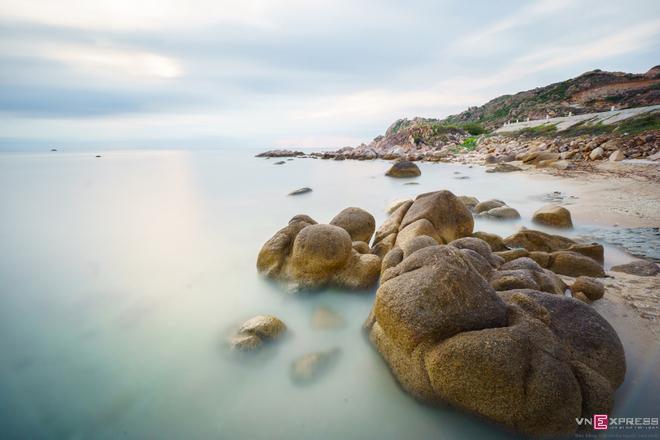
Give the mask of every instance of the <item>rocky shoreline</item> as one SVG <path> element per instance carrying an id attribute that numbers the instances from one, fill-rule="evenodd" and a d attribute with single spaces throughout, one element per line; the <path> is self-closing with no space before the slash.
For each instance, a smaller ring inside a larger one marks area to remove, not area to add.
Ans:
<path id="1" fill-rule="evenodd" d="M 298 215 L 264 244 L 258 256 L 257 269 L 262 275 L 280 281 L 289 291 L 309 291 L 329 286 L 363 293 L 373 286 L 379 286 L 372 310 L 363 327 L 403 389 L 416 398 L 432 404 L 447 403 L 490 420 L 516 432 L 534 436 L 563 435 L 576 433 L 575 418 L 611 412 L 615 391 L 622 384 L 626 369 L 624 349 L 614 328 L 591 305 L 606 302 L 611 294 L 618 305 L 625 304 L 646 319 L 657 321 L 659 308 L 650 303 L 647 290 L 657 286 L 659 269 L 654 263 L 629 265 L 609 277 L 603 267 L 604 251 L 602 245 L 524 228 L 505 238 L 483 231 L 474 231 L 474 216 L 508 207 L 500 200 L 479 201 L 470 196 L 456 196 L 448 191 L 436 191 L 398 202 L 388 209 L 390 217 L 377 228 L 373 215 L 357 207 L 346 208 L 324 225 L 305 215 Z M 257 317 L 244 323 L 229 343 L 241 351 L 257 350 L 264 340 L 280 333 L 287 327 L 273 317 Z M 312 383 L 338 359 L 339 347 L 327 352 L 310 353 L 292 362 L 291 373 L 295 385 Z M 572 215 L 564 206 L 537 210 L 533 221 L 560 230 L 573 227 Z M 641 277 L 645 290 L 638 295 L 633 288 Z"/>

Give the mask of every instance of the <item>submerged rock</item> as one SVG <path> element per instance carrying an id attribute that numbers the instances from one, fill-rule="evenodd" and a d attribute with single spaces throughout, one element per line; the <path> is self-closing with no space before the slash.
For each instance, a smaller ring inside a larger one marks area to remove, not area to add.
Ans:
<path id="1" fill-rule="evenodd" d="M 277 317 L 270 315 L 258 315 L 244 322 L 239 328 L 235 335 L 231 336 L 229 340 L 230 347 L 234 350 L 246 351 L 253 350 L 262 346 L 264 342 L 278 339 L 287 329 L 286 325 Z"/>
<path id="2" fill-rule="evenodd" d="M 532 221 L 536 223 L 559 228 L 572 228 L 573 226 L 570 211 L 564 207 L 555 205 L 549 205 L 541 208 L 536 211 L 533 216 Z"/>
<path id="3" fill-rule="evenodd" d="M 496 199 L 492 199 L 477 204 L 474 208 L 474 212 L 482 216 L 500 219 L 517 219 L 521 217 L 517 210 L 508 206 L 505 202 Z"/>
<path id="4" fill-rule="evenodd" d="M 312 319 L 312 327 L 315 329 L 335 329 L 339 328 L 344 327 L 346 323 L 343 317 L 333 310 L 327 307 L 321 306 L 316 309 L 313 314 Z"/>
<path id="5" fill-rule="evenodd" d="M 282 165 L 286 163 L 285 161 L 276 161 L 278 162 L 274 162 L 273 165 Z"/>
<path id="6" fill-rule="evenodd" d="M 380 269 L 380 259 L 377 255 L 359 253 L 353 246 L 353 240 L 347 231 L 339 226 L 318 224 L 308 216 L 294 216 L 286 227 L 277 232 L 273 237 L 264 244 L 258 256 L 257 265 L 259 272 L 269 277 L 289 282 L 294 289 L 317 288 L 326 285 L 332 285 L 352 289 L 365 289 L 374 284 L 377 280 Z"/>
<path id="7" fill-rule="evenodd" d="M 333 348 L 332 350 L 316 352 L 306 354 L 300 357 L 293 362 L 291 366 L 291 377 L 294 383 L 301 385 L 307 385 L 312 383 L 317 380 L 329 371 L 337 362 L 341 354 L 341 348 Z"/>
<path id="8" fill-rule="evenodd" d="M 476 269 L 463 251 L 450 246 L 437 245 L 423 248 L 407 256 L 397 265 L 386 270 L 371 313 L 365 324 L 370 339 L 388 364 L 402 387 L 415 397 L 429 403 L 445 402 L 531 436 L 552 436 L 571 435 L 578 427 L 574 419 L 612 411 L 613 393 L 623 381 L 625 373 L 625 359 L 622 345 L 614 329 L 592 308 L 570 298 L 527 289 L 517 289 L 496 293 Z M 538 268 L 532 260 L 512 264 L 511 270 Z"/>
<path id="9" fill-rule="evenodd" d="M 291 196 L 299 195 L 307 193 L 312 192 L 312 189 L 308 187 L 303 187 L 289 193 L 288 195 Z"/>
<path id="10" fill-rule="evenodd" d="M 400 161 L 393 164 L 390 169 L 386 173 L 386 175 L 392 177 L 413 177 L 420 176 L 421 172 L 418 166 L 414 162 L 406 161 Z"/>

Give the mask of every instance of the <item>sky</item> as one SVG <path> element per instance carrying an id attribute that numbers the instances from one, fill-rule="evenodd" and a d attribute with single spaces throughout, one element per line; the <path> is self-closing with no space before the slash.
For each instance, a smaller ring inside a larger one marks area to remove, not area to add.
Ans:
<path id="1" fill-rule="evenodd" d="M 163 147 L 172 148 L 223 147 L 340 147 L 369 141 L 398 118 L 419 116 L 441 118 L 500 96 L 567 79 L 593 69 L 642 73 L 660 62 L 660 0 L 538 0 L 534 1 L 322 0 L 0 0 L 0 148 L 84 147 L 97 148 Z"/>

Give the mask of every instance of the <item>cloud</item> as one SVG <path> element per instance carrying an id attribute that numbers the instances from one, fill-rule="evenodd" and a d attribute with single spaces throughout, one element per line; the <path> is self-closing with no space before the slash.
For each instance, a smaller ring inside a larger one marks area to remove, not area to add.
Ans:
<path id="1" fill-rule="evenodd" d="M 124 143 L 131 139 L 140 145 L 198 138 L 212 146 L 224 141 L 242 145 L 284 144 L 330 146 L 371 140 L 398 117 L 443 117 L 498 96 L 562 80 L 596 67 L 640 72 L 657 63 L 660 47 L 658 36 L 660 7 L 654 0 L 633 0 L 629 3 L 555 0 L 489 2 L 485 0 L 472 2 L 468 13 L 463 1 L 326 0 L 248 0 L 244 2 L 164 0 L 157 2 L 94 0 L 81 1 L 4 0 L 0 6 L 0 138 L 53 140 L 59 143 L 90 141 L 90 132 L 98 143 Z"/>

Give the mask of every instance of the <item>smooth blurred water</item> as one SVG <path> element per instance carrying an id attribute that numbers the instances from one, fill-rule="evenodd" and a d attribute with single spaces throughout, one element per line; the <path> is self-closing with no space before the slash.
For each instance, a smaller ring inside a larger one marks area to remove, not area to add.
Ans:
<path id="1" fill-rule="evenodd" d="M 304 213 L 324 223 L 346 206 L 359 206 L 373 213 L 380 224 L 387 216 L 383 209 L 391 200 L 442 188 L 483 199 L 501 198 L 522 213 L 521 222 L 477 221 L 476 229 L 506 235 L 528 222 L 532 212 L 544 203 L 541 196 L 552 191 L 570 191 L 570 182 L 551 184 L 521 173 L 487 174 L 480 168 L 443 164 L 420 164 L 423 174 L 414 186 L 383 175 L 388 163 L 297 159 L 277 167 L 272 160 L 254 158 L 252 150 L 218 150 L 210 151 L 114 151 L 95 159 L 95 154 L 79 152 L 38 154 L 0 153 L 0 375 L 0 438 L 104 438 L 395 439 L 501 438 L 510 435 L 479 420 L 448 408 L 433 408 L 417 403 L 399 388 L 383 361 L 360 332 L 376 291 L 357 293 L 329 289 L 314 295 L 296 296 L 257 275 L 254 262 L 261 245 L 295 214 Z M 658 409 L 658 386 L 653 367 L 658 358 L 657 347 L 640 343 L 638 334 L 627 330 L 625 317 L 610 317 L 626 345 L 630 373 L 617 402 L 618 413 L 636 416 L 649 404 Z M 245 318 L 265 313 L 280 316 L 292 330 L 286 339 L 250 357 L 237 357 L 223 346 L 224 337 Z M 341 360 L 328 374 L 309 386 L 295 386 L 288 375 L 291 361 L 306 352 L 341 347 Z M 337 330 L 314 330 L 311 325 L 312 312 L 319 306 L 327 306 L 345 317 L 347 327 Z M 314 188 L 312 193 L 290 198 L 285 194 L 304 185 Z M 630 258 L 608 248 L 608 260 Z M 456 180 L 456 171 L 471 178 Z"/>

